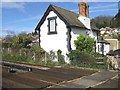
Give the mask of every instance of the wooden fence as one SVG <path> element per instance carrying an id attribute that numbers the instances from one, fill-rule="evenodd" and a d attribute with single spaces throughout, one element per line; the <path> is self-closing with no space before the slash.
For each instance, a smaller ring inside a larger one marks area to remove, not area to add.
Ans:
<path id="1" fill-rule="evenodd" d="M 40 61 L 44 61 L 48 59 L 48 57 L 46 53 L 44 54 L 36 53 L 35 51 L 31 50 L 27 50 L 23 48 L 23 49 L 9 48 L 2 48 L 2 54 L 9 54 L 17 56 L 21 56 L 26 57 L 31 59 Z"/>

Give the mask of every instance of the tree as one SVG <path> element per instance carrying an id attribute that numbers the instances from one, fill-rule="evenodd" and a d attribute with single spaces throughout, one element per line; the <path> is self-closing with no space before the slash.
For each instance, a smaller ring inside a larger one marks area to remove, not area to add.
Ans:
<path id="1" fill-rule="evenodd" d="M 114 28 L 120 28 L 120 11 L 114 16 L 116 17 L 112 18 L 111 22 L 111 26 Z"/>
<path id="2" fill-rule="evenodd" d="M 4 41 L 8 43 L 8 46 L 6 47 L 20 48 L 24 47 L 24 48 L 28 47 L 28 46 L 32 41 L 33 36 L 32 38 L 32 36 L 25 33 L 26 32 L 21 32 L 20 34 L 16 35 L 7 35 L 4 39 L 6 40 Z M 9 44 L 10 44 L 10 45 L 9 46 Z"/>
<path id="3" fill-rule="evenodd" d="M 94 38 L 89 37 L 91 36 L 85 36 L 82 34 L 78 34 L 80 35 L 76 38 L 78 39 L 74 41 L 74 43 L 76 47 L 76 49 L 82 51 L 80 52 L 84 52 L 93 53 L 95 49 L 94 50 L 95 45 L 95 41 Z"/>
<path id="4" fill-rule="evenodd" d="M 16 47 L 18 39 L 16 35 L 8 35 L 4 38 L 5 42 L 6 44 L 7 42 L 7 46 L 5 47 Z"/>
<path id="5" fill-rule="evenodd" d="M 90 21 L 96 26 L 96 27 L 100 29 L 100 28 L 111 27 L 111 21 L 113 18 L 113 16 L 98 16 L 94 18 Z"/>
<path id="6" fill-rule="evenodd" d="M 94 38 L 89 37 L 91 36 L 84 36 L 84 35 L 80 33 L 78 37 L 77 36 L 77 40 L 74 41 L 74 43 L 76 47 L 76 49 L 71 51 L 69 54 L 66 55 L 69 57 L 70 61 L 71 64 L 77 66 L 87 66 L 91 67 L 95 65 L 95 58 L 93 54 L 94 54 L 95 48 L 94 49 L 95 45 L 95 41 Z"/>

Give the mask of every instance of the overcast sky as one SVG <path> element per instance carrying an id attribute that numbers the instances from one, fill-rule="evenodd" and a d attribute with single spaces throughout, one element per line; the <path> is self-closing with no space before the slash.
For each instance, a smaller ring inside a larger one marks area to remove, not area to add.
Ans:
<path id="1" fill-rule="evenodd" d="M 23 2 L 3 2 L 1 7 L 0 5 L 0 8 L 2 8 L 2 31 L 4 32 L 2 32 L 4 36 L 6 35 L 6 31 L 15 32 L 13 33 L 17 34 L 24 31 L 27 32 L 33 32 L 36 26 L 46 10 L 49 5 L 51 4 L 64 8 L 68 10 L 70 10 L 76 13 L 78 13 L 79 9 L 78 11 L 78 2 L 25 2 L 27 3 Z M 89 4 L 89 10 L 90 18 L 94 18 L 94 17 L 102 15 L 113 16 L 117 14 L 118 10 L 118 3 L 116 2 L 91 2 L 87 3 Z"/>

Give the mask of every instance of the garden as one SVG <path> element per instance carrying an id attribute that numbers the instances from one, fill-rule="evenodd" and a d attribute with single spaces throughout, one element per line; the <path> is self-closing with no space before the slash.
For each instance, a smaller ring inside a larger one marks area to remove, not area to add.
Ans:
<path id="1" fill-rule="evenodd" d="M 31 46 L 31 37 L 27 35 L 24 33 L 22 33 L 17 36 L 7 37 L 6 40 L 10 41 L 11 39 L 11 42 L 6 45 L 2 47 L 3 51 L 2 55 L 2 59 L 3 61 L 20 62 L 24 62 L 32 64 L 38 64 L 46 66 L 55 66 L 72 67 L 77 67 L 77 68 L 81 67 L 85 68 L 100 69 L 108 69 L 108 65 L 106 56 L 103 56 L 103 63 L 99 64 L 95 62 L 97 62 L 97 57 L 102 57 L 102 55 L 98 53 L 95 52 L 95 42 L 94 38 L 88 37 L 90 36 L 85 36 L 81 34 L 80 34 L 74 42 L 76 49 L 71 51 L 69 54 L 65 54 L 69 57 L 70 62 L 69 64 L 65 62 L 64 58 L 63 57 L 62 52 L 63 51 L 59 50 L 57 52 L 57 55 L 55 54 L 56 52 L 50 51 L 51 52 L 47 52 L 41 48 L 38 44 L 32 44 Z M 55 57 L 58 61 L 59 62 L 54 61 Z"/>

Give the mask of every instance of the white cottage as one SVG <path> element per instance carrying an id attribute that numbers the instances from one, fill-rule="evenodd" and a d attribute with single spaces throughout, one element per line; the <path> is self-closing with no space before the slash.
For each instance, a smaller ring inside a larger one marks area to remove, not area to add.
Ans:
<path id="1" fill-rule="evenodd" d="M 47 9 L 42 18 L 35 29 L 35 31 L 38 31 L 39 33 L 39 43 L 42 48 L 46 51 L 48 52 L 52 50 L 55 51 L 59 50 L 60 49 L 65 57 L 65 61 L 68 62 L 69 62 L 68 57 L 65 55 L 70 51 L 74 49 L 75 49 L 74 43 L 74 39 L 75 41 L 81 32 L 82 34 L 86 35 L 89 35 L 97 40 L 97 38 L 99 30 L 94 26 L 90 24 L 90 18 L 88 18 L 89 11 L 87 3 L 83 2 L 82 1 L 79 5 L 79 14 L 77 14 L 68 10 L 52 5 L 49 5 L 48 9 Z"/>

